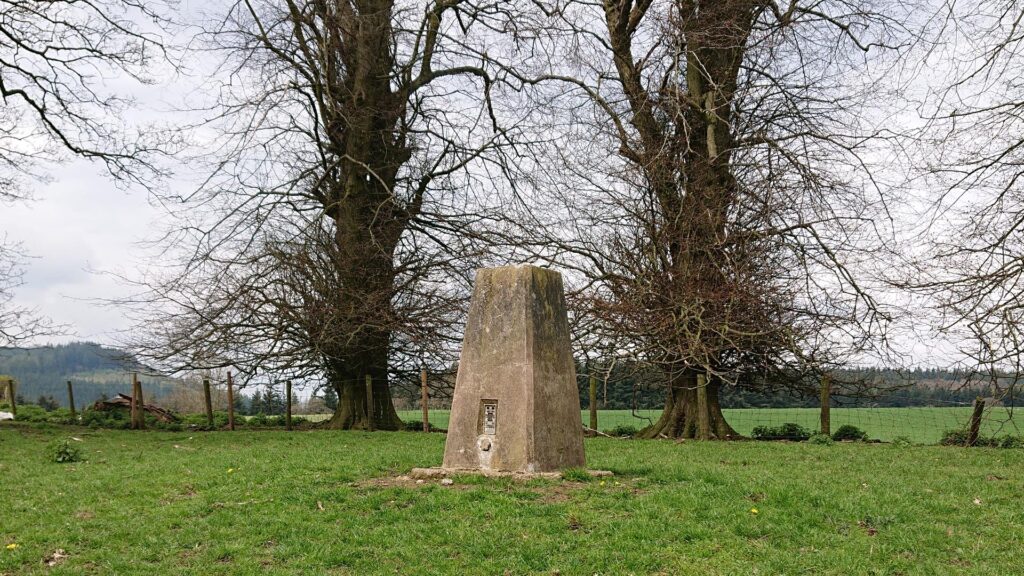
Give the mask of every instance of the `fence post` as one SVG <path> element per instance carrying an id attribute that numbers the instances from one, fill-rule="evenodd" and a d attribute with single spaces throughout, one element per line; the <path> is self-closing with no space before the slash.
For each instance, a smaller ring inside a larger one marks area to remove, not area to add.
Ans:
<path id="1" fill-rule="evenodd" d="M 288 431 L 292 431 L 292 381 L 287 379 L 286 384 L 286 428 Z"/>
<path id="2" fill-rule="evenodd" d="M 71 414 L 72 420 L 77 420 L 77 416 L 74 399 L 73 390 L 73 385 L 71 380 L 68 380 L 67 383 L 68 401 Z"/>
<path id="3" fill-rule="evenodd" d="M 590 428 L 593 430 L 597 430 L 598 426 L 597 401 L 597 379 L 596 374 L 591 373 L 589 376 L 589 404 Z"/>
<path id="4" fill-rule="evenodd" d="M 709 440 L 711 436 L 707 392 L 707 378 L 705 374 L 697 374 L 697 400 L 698 422 L 698 438 L 701 440 Z"/>
<path id="5" fill-rule="evenodd" d="M 422 366 L 421 371 L 421 400 L 423 420 L 423 432 L 429 432 L 429 405 L 428 382 L 428 376 L 426 368 Z"/>
<path id="6" fill-rule="evenodd" d="M 15 388 L 15 383 L 13 378 L 8 378 L 7 383 L 7 394 L 11 410 L 12 415 L 16 417 L 17 415 L 16 403 Z"/>
<path id="7" fill-rule="evenodd" d="M 142 396 L 142 381 L 135 377 L 135 386 L 138 387 L 138 429 L 143 430 L 145 429 L 145 400 Z"/>
<path id="8" fill-rule="evenodd" d="M 831 435 L 830 426 L 830 401 L 832 384 L 830 375 L 826 375 L 822 376 L 820 394 L 820 433 L 826 435 Z"/>
<path id="9" fill-rule="evenodd" d="M 235 431 L 234 408 L 234 402 L 233 385 L 232 374 L 229 370 L 227 373 L 227 391 L 228 413 L 228 426 L 230 431 Z"/>
<path id="10" fill-rule="evenodd" d="M 978 439 L 980 432 L 981 421 L 985 405 L 984 399 L 980 397 L 977 397 L 974 402 L 973 412 L 971 418 L 969 431 L 966 445 L 971 446 L 975 445 Z"/>
<path id="11" fill-rule="evenodd" d="M 208 427 L 212 429 L 214 425 L 214 421 L 212 403 L 211 387 L 209 378 L 203 378 L 203 385 L 205 409 L 207 419 Z"/>
<path id="12" fill-rule="evenodd" d="M 366 374 L 365 378 L 366 396 L 367 429 L 370 431 L 374 431 L 374 410 L 372 384 L 372 375 Z"/>
<path id="13" fill-rule="evenodd" d="M 138 425 L 138 410 L 139 412 L 138 404 L 137 381 L 137 375 L 133 372 L 131 375 L 131 393 L 130 416 L 130 429 L 137 429 Z"/>

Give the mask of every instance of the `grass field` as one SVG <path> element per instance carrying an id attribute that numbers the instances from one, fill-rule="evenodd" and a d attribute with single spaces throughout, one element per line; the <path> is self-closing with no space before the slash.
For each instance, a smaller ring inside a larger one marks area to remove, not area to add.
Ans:
<path id="1" fill-rule="evenodd" d="M 972 408 L 949 408 L 917 407 L 911 408 L 834 408 L 831 412 L 831 425 L 833 431 L 843 424 L 852 424 L 866 431 L 871 438 L 887 441 L 903 436 L 914 442 L 928 444 L 937 443 L 946 430 L 966 427 Z M 798 423 L 810 430 L 818 430 L 820 413 L 818 408 L 768 408 L 764 409 L 727 409 L 723 411 L 727 421 L 741 434 L 749 436 L 754 427 L 761 425 L 777 426 L 787 422 Z M 1014 410 L 1013 417 L 1006 408 L 994 408 L 985 413 L 983 433 L 991 435 L 1024 435 L 1024 418 Z M 598 429 L 606 430 L 622 424 L 642 428 L 660 416 L 661 410 L 639 410 L 636 417 L 630 410 L 600 410 L 598 414 Z M 442 429 L 447 429 L 449 414 L 448 410 L 431 410 L 430 415 L 431 424 Z M 422 421 L 422 414 L 419 410 L 399 411 L 400 417 L 405 421 Z M 589 423 L 589 413 L 583 410 L 582 417 L 584 423 Z"/>
<path id="2" fill-rule="evenodd" d="M 791 443 L 634 441 L 599 438 L 586 440 L 589 466 L 616 472 L 608 482 L 507 481 L 462 477 L 452 486 L 393 479 L 414 466 L 440 464 L 444 440 L 442 434 L 262 431 L 199 433 L 138 432 L 34 427 L 3 423 L 0 429 L 0 575 L 154 574 L 334 575 L 536 574 L 589 575 L 662 574 L 902 574 L 1021 574 L 1020 536 L 1024 533 L 1024 450 L 975 449 L 867 444 L 812 445 Z M 52 463 L 45 453 L 49 441 L 76 435 L 87 461 L 71 464 Z M 44 564 L 58 548 L 68 555 L 51 567 Z"/>

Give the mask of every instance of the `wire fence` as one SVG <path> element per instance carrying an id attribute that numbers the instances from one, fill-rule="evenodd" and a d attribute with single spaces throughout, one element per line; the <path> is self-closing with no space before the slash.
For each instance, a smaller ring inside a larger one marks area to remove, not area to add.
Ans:
<path id="1" fill-rule="evenodd" d="M 939 444 L 950 432 L 959 433 L 970 430 L 975 403 L 931 398 L 922 406 L 920 397 L 897 391 L 881 397 L 856 399 L 832 398 L 829 411 L 830 432 L 834 433 L 845 426 L 852 426 L 863 432 L 867 439 L 888 442 L 903 439 L 914 443 Z M 731 407 L 726 402 L 721 414 L 738 435 L 745 437 L 774 437 L 768 431 L 785 429 L 784 437 L 792 436 L 794 430 L 805 436 L 821 430 L 821 407 L 818 399 L 797 399 L 803 404 L 785 407 L 786 398 L 771 398 L 772 405 L 761 407 Z M 631 409 L 597 409 L 597 431 L 616 436 L 634 435 L 658 420 L 663 414 L 656 397 L 650 397 L 644 406 Z M 999 399 L 987 398 L 979 418 L 978 435 L 989 438 L 1011 436 L 1024 437 L 1024 418 L 1009 401 L 1006 406 Z M 435 397 L 434 390 L 428 390 L 428 418 L 431 429 L 446 430 L 449 426 L 451 394 L 454 382 Z M 422 430 L 422 395 L 395 396 L 399 416 L 409 430 Z M 173 407 L 183 413 L 201 411 L 201 388 L 179 386 L 181 394 L 159 395 L 153 401 L 162 403 L 176 400 L 184 404 L 179 408 Z M 236 406 L 237 417 L 244 420 L 246 413 L 283 414 L 286 393 L 272 396 L 280 406 L 272 411 L 261 408 L 271 398 L 268 386 L 263 394 L 245 398 L 242 402 L 251 404 L 247 412 Z M 303 402 L 296 402 L 294 414 L 312 422 L 329 419 L 331 411 L 322 403 L 315 409 L 310 396 Z M 590 416 L 587 390 L 581 386 L 581 424 L 589 426 Z M 212 402 L 216 410 L 223 410 L 227 402 L 219 397 Z M 260 396 L 263 400 L 258 410 L 252 406 Z M 0 395 L 13 395 L 6 388 Z M 70 396 L 72 388 L 69 381 L 67 391 Z"/>
<path id="2" fill-rule="evenodd" d="M 1024 417 L 1016 414 L 1011 388 L 981 385 L 965 380 L 961 374 L 936 369 L 918 370 L 911 374 L 893 370 L 871 368 L 841 373 L 846 384 L 837 390 L 831 376 L 824 378 L 816 392 L 812 388 L 801 392 L 781 390 L 774 392 L 723 387 L 718 398 L 724 419 L 739 436 L 758 439 L 788 438 L 801 439 L 825 430 L 834 435 L 845 427 L 855 427 L 863 439 L 890 442 L 898 440 L 921 444 L 935 444 L 956 435 L 965 435 L 977 423 L 977 436 L 990 439 L 1010 436 L 1024 438 Z M 665 387 L 657 385 L 657 378 L 645 378 L 634 370 L 601 379 L 602 372 L 578 367 L 577 378 L 583 426 L 590 427 L 590 404 L 596 405 L 597 431 L 618 436 L 633 435 L 659 421 L 665 401 Z M 431 382 L 429 422 L 432 429 L 447 429 L 451 397 L 454 391 L 454 374 L 430 374 L 423 381 Z M 417 395 L 398 393 L 396 397 L 399 416 L 413 428 L 422 421 L 421 402 Z M 826 419 L 822 419 L 822 401 L 828 406 Z M 975 406 L 982 410 L 975 415 Z"/>
<path id="3" fill-rule="evenodd" d="M 899 407 L 831 408 L 831 429 L 833 433 L 845 425 L 853 426 L 865 432 L 868 439 L 889 442 L 900 439 L 922 444 L 937 444 L 950 431 L 968 430 L 973 410 L 971 406 L 946 406 L 942 407 Z M 809 433 L 818 432 L 820 427 L 820 408 L 756 408 L 730 409 L 722 409 L 725 419 L 739 435 L 751 438 L 758 427 L 777 429 L 786 424 L 797 424 Z M 637 410 L 597 410 L 598 430 L 611 435 L 628 435 L 639 431 L 657 420 L 662 415 L 659 409 Z M 1024 436 L 1024 418 L 1015 409 L 1000 407 L 985 409 L 980 432 L 984 436 Z M 444 430 L 448 428 L 450 409 L 430 409 L 429 421 L 432 428 Z M 399 410 L 399 416 L 407 423 L 422 422 L 422 412 L 418 410 Z M 589 411 L 583 409 L 580 422 L 589 424 Z"/>

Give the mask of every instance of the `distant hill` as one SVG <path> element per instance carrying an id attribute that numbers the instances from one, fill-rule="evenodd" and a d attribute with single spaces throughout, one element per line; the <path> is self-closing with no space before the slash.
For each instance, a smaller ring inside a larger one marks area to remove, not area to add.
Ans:
<path id="1" fill-rule="evenodd" d="M 78 342 L 67 344 L 30 348 L 0 348 L 0 374 L 13 377 L 18 383 L 17 394 L 29 402 L 35 402 L 41 396 L 52 396 L 63 406 L 67 406 L 66 382 L 70 379 L 73 383 L 76 404 L 80 408 L 97 400 L 102 396 L 112 397 L 118 393 L 130 393 L 130 375 L 132 371 L 145 372 L 144 368 L 125 355 L 123 351 L 89 342 Z M 143 382 L 147 401 L 170 394 L 177 384 L 175 380 L 161 377 L 139 376 Z"/>

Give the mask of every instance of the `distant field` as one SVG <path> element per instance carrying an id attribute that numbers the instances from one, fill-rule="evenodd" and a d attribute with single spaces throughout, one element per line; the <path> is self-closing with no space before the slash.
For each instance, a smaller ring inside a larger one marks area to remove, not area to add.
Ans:
<path id="1" fill-rule="evenodd" d="M 966 427 L 971 413 L 971 408 L 921 408 L 834 408 L 831 412 L 832 431 L 845 424 L 852 424 L 866 431 L 872 439 L 888 441 L 901 436 L 919 443 L 937 443 L 945 430 Z M 754 427 L 762 425 L 775 426 L 789 422 L 797 423 L 811 430 L 818 430 L 820 414 L 818 408 L 770 408 L 766 409 L 727 409 L 723 411 L 728 421 L 740 434 L 749 435 Z M 997 408 L 986 412 L 982 433 L 996 435 L 1024 435 L 1024 417 L 1015 410 L 1012 419 L 1009 409 Z M 605 430 L 622 425 L 642 428 L 660 416 L 660 410 L 641 410 L 635 416 L 629 410 L 606 410 L 598 412 L 598 429 Z M 430 415 L 431 424 L 439 428 L 448 428 L 449 410 L 431 410 Z M 418 409 L 398 412 L 403 421 L 422 421 L 422 414 Z M 589 412 L 582 411 L 583 422 L 589 422 Z"/>

